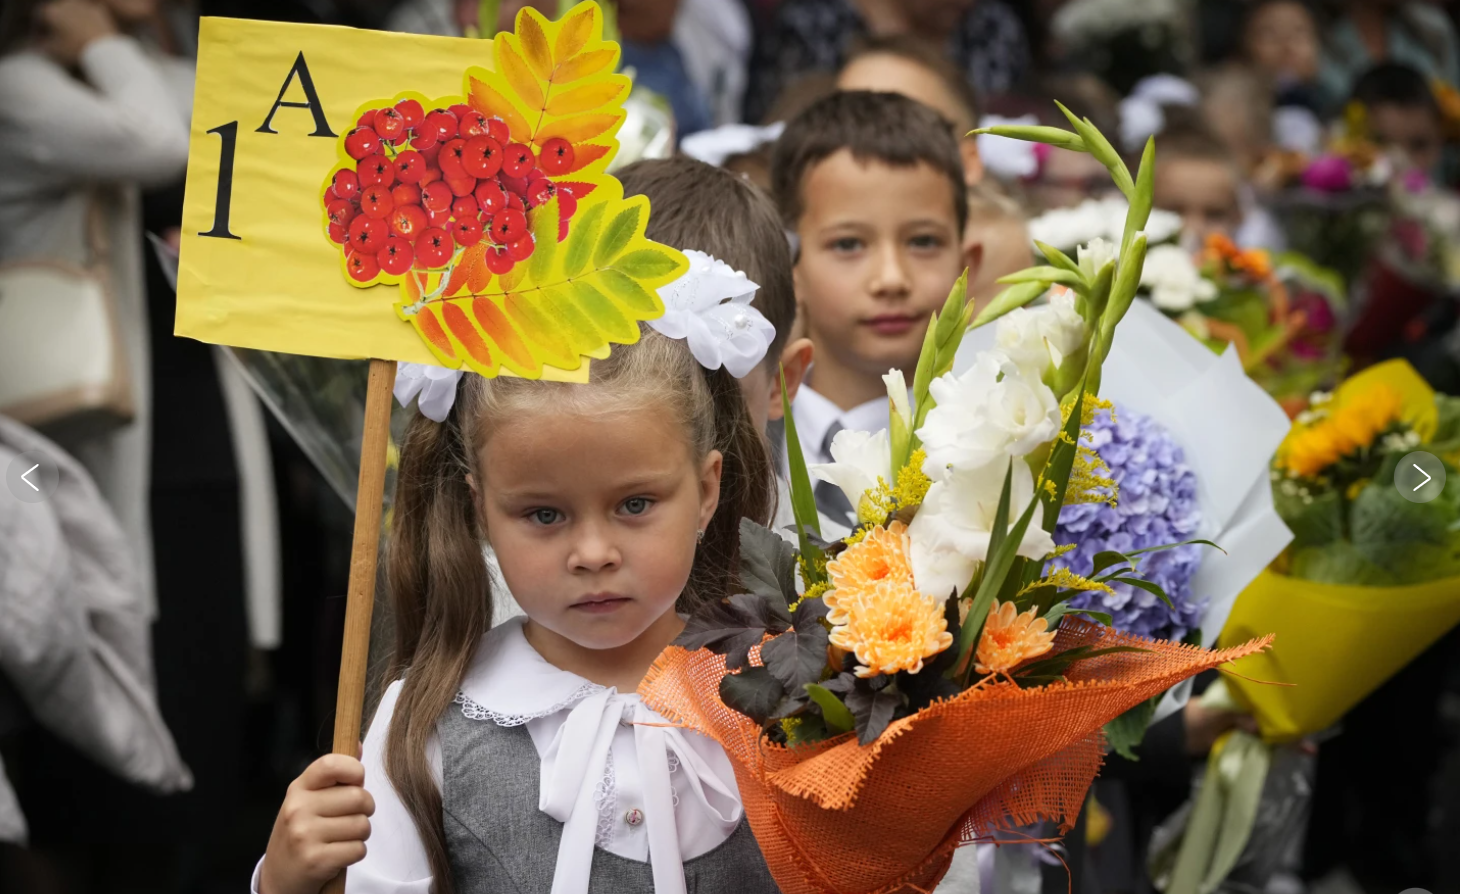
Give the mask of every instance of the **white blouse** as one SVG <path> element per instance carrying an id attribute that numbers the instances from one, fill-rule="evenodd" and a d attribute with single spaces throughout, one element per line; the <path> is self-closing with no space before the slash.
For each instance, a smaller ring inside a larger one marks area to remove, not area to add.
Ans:
<path id="1" fill-rule="evenodd" d="M 522 618 L 512 618 L 485 635 L 463 680 L 453 709 L 479 721 L 527 728 L 541 761 L 539 809 L 563 823 L 552 894 L 585 894 L 594 850 L 597 846 L 623 858 L 651 863 L 657 894 L 685 894 L 682 862 L 705 854 L 729 838 L 744 815 L 730 761 L 717 743 L 692 731 L 666 726 L 664 718 L 641 703 L 639 696 L 600 686 L 548 663 L 525 639 Z M 347 869 L 346 894 L 429 894 L 432 872 L 415 826 L 384 772 L 384 743 L 401 684 L 398 680 L 385 692 L 362 748 L 367 787 L 377 803 L 365 859 Z M 427 757 L 439 786 L 441 778 L 441 750 L 434 737 L 428 742 Z M 261 860 L 252 880 L 252 894 L 258 894 Z"/>

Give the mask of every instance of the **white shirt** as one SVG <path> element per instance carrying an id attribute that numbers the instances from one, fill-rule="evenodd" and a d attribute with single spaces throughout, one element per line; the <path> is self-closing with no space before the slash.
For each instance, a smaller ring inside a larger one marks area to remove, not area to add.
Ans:
<path id="1" fill-rule="evenodd" d="M 888 400 L 884 395 L 845 411 L 827 398 L 821 395 L 808 385 L 803 383 L 791 408 L 805 461 L 808 465 L 833 462 L 832 456 L 823 448 L 827 433 L 835 423 L 848 430 L 874 432 L 890 427 L 890 412 Z"/>
<path id="2" fill-rule="evenodd" d="M 646 725 L 667 723 L 635 695 L 618 693 L 548 664 L 525 639 L 522 619 L 512 618 L 486 633 L 463 679 L 455 706 L 470 718 L 507 726 L 525 725 L 541 761 L 540 809 L 564 823 L 553 894 L 586 893 L 594 846 L 624 858 L 653 864 L 656 894 L 685 891 L 682 864 L 721 845 L 741 822 L 743 811 L 730 760 L 716 742 L 686 729 Z M 428 894 L 432 880 L 429 863 L 413 822 L 383 769 L 385 738 L 402 683 L 398 680 L 386 690 L 362 747 L 367 787 L 377 804 L 365 859 L 347 869 L 346 894 Z M 440 745 L 433 737 L 427 744 L 427 759 L 439 786 L 442 772 Z M 257 894 L 262 860 L 252 880 L 252 891 Z M 642 822 L 631 824 L 626 817 L 636 809 Z"/>

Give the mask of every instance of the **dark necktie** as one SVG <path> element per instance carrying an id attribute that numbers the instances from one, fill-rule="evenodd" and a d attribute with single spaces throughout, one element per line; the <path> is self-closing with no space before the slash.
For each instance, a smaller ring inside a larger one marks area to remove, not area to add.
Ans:
<path id="1" fill-rule="evenodd" d="M 841 488 L 827 481 L 818 481 L 814 488 L 814 495 L 819 510 L 829 519 L 849 529 L 856 528 L 856 514 L 848 498 Z M 844 429 L 839 421 L 834 421 L 825 434 L 821 447 L 821 452 L 828 462 L 832 461 L 830 448 L 835 435 Z"/>

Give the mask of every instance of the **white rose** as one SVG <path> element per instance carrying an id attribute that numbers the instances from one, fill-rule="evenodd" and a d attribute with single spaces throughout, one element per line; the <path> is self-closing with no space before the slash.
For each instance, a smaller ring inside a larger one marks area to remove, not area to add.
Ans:
<path id="1" fill-rule="evenodd" d="M 940 599 L 952 592 L 961 592 L 968 586 L 979 563 L 986 560 L 995 517 L 1005 477 L 1010 467 L 1006 459 L 971 469 L 958 469 L 931 487 L 908 530 L 911 543 L 910 558 L 915 584 L 921 592 Z M 1009 522 L 1012 526 L 1034 498 L 1032 473 L 1026 463 L 1016 459 L 1012 464 L 1011 496 Z M 1032 519 L 1018 548 L 1018 555 L 1038 560 L 1054 549 L 1053 539 Z"/>
<path id="2" fill-rule="evenodd" d="M 1157 245 L 1148 250 L 1142 272 L 1141 284 L 1150 290 L 1152 303 L 1162 310 L 1176 312 L 1188 310 L 1196 304 L 1216 298 L 1217 286 L 1203 277 L 1188 253 L 1177 245 Z"/>
<path id="3" fill-rule="evenodd" d="M 972 367 L 961 376 L 948 373 L 930 383 L 930 394 L 936 402 L 918 433 L 927 455 L 923 471 L 936 482 L 945 479 L 950 468 L 973 469 L 1006 457 L 1022 457 L 1057 435 L 1060 421 L 1059 403 L 1050 388 L 1036 378 L 1024 375 L 1010 359 L 993 350 L 978 354 Z"/>
<path id="4" fill-rule="evenodd" d="M 854 510 L 858 507 L 864 493 L 876 487 L 879 478 L 891 481 L 891 451 L 888 431 L 884 429 L 874 434 L 862 431 L 841 430 L 833 439 L 830 449 L 833 463 L 808 465 L 808 473 L 820 479 L 832 483 L 843 491 Z"/>

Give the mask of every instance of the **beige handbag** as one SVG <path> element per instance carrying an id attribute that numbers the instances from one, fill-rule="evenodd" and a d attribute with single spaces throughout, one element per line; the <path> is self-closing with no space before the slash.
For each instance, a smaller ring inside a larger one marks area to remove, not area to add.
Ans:
<path id="1" fill-rule="evenodd" d="M 0 413 L 36 429 L 73 436 L 98 433 L 130 422 L 135 410 L 115 296 L 108 284 L 109 245 L 98 203 L 93 197 L 87 212 L 87 267 L 47 259 L 0 264 Z"/>

